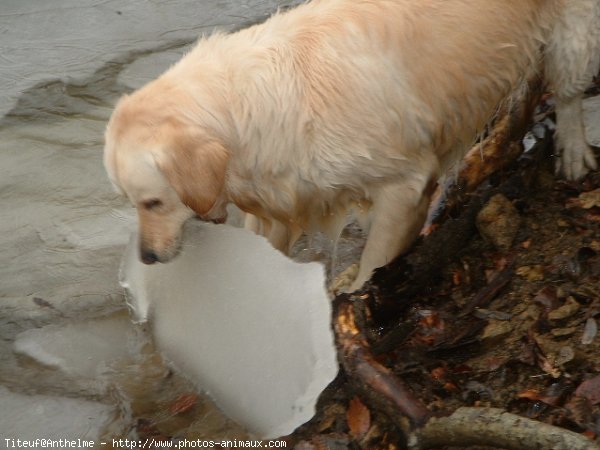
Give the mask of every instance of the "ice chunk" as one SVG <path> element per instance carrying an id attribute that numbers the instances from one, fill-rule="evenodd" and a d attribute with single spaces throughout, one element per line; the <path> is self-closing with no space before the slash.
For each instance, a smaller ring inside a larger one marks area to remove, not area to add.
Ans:
<path id="1" fill-rule="evenodd" d="M 92 379 L 97 377 L 112 362 L 130 356 L 128 343 L 134 339 L 134 330 L 129 320 L 124 316 L 60 325 L 49 325 L 42 328 L 27 330 L 17 335 L 14 344 L 15 351 L 27 355 L 43 364 L 57 367 L 68 374 Z"/>
<path id="2" fill-rule="evenodd" d="M 27 440 L 33 440 L 43 438 L 56 440 L 61 439 L 75 440 L 73 439 L 97 440 L 105 428 L 114 418 L 117 410 L 112 406 L 85 400 L 43 395 L 26 395 L 13 392 L 0 385 L 0 429 L 1 445 L 11 446 L 5 442 L 5 438 Z"/>
<path id="3" fill-rule="evenodd" d="M 261 437 L 270 438 L 288 434 L 313 416 L 318 395 L 336 375 L 338 369 L 331 325 L 331 308 L 325 285 L 324 267 L 318 263 L 299 264 L 291 260 L 272 248 L 266 240 L 246 230 L 224 226 L 198 223 L 187 229 L 182 253 L 170 263 L 146 266 L 138 261 L 137 237 L 133 236 L 123 261 L 121 279 L 130 296 L 130 303 L 137 319 L 150 321 L 157 345 L 172 364 L 190 377 L 198 386 L 212 396 L 224 413 Z"/>

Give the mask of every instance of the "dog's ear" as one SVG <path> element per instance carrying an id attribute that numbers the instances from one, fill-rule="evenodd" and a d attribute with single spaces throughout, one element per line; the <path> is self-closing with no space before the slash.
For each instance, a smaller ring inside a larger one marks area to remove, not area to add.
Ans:
<path id="1" fill-rule="evenodd" d="M 195 211 L 198 215 L 203 216 L 212 208 L 224 191 L 229 152 L 218 140 L 200 139 L 180 135 L 175 138 L 175 145 L 170 149 L 169 153 L 161 155 L 158 159 L 157 163 L 160 170 L 177 193 L 183 203 Z"/>

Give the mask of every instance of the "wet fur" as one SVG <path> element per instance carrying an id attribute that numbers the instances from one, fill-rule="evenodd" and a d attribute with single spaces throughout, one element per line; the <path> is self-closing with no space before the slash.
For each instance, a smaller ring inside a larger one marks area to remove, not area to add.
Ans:
<path id="1" fill-rule="evenodd" d="M 471 0 L 313 0 L 288 12 L 275 15 L 266 22 L 230 35 L 217 34 L 201 40 L 189 54 L 156 80 L 119 102 L 106 131 L 105 166 L 114 184 L 126 194 L 138 209 L 141 231 L 141 251 L 147 262 L 166 262 L 177 253 L 182 224 L 195 213 L 205 219 L 222 219 L 226 204 L 232 202 L 249 214 L 246 226 L 268 237 L 272 244 L 286 253 L 303 231 L 324 230 L 335 236 L 341 229 L 349 209 L 369 217 L 370 232 L 353 289 L 361 286 L 375 268 L 384 265 L 404 250 L 416 236 L 425 218 L 431 188 L 440 175 L 463 155 L 499 105 L 533 73 L 544 71 L 557 96 L 558 144 L 562 154 L 562 171 L 570 178 L 578 178 L 597 165 L 584 139 L 581 115 L 581 93 L 599 68 L 600 2 L 596 0 L 508 0 L 500 2 Z M 161 199 L 161 207 L 147 208 L 153 198 Z"/>

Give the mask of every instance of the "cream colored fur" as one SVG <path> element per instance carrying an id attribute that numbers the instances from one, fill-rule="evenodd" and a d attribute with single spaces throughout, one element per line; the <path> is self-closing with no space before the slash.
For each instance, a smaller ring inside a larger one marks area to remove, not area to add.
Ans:
<path id="1" fill-rule="evenodd" d="M 303 231 L 324 230 L 337 235 L 349 209 L 369 210 L 370 230 L 353 290 L 361 286 L 375 268 L 384 265 L 406 249 L 420 230 L 426 214 L 431 189 L 439 176 L 467 150 L 500 103 L 532 73 L 544 70 L 557 95 L 558 144 L 562 154 L 562 171 L 570 178 L 578 178 L 597 165 L 584 139 L 581 118 L 581 93 L 598 69 L 600 38 L 600 2 L 596 0 L 314 0 L 288 12 L 275 15 L 266 22 L 230 35 L 216 34 L 203 40 L 164 75 L 119 102 L 106 131 L 105 164 L 110 177 L 138 209 L 141 229 L 141 252 L 144 262 L 166 262 L 177 253 L 182 224 L 195 213 L 205 219 L 221 219 L 230 201 L 249 214 L 246 226 L 267 236 L 274 246 L 286 252 Z"/>

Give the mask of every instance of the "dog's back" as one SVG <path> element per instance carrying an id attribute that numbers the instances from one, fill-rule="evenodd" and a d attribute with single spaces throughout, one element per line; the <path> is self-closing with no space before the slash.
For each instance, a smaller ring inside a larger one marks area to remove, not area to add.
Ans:
<path id="1" fill-rule="evenodd" d="M 170 108 L 160 107 L 185 123 L 194 134 L 222 149 L 219 159 L 227 175 L 215 177 L 226 184 L 210 191 L 218 193 L 215 204 L 230 201 L 261 218 L 270 240 L 280 249 L 288 249 L 300 231 L 336 225 L 354 203 L 370 206 L 372 222 L 355 287 L 359 287 L 376 267 L 382 266 L 406 248 L 419 231 L 426 214 L 431 187 L 444 170 L 466 151 L 500 104 L 531 74 L 545 70 L 557 94 L 558 140 L 566 175 L 575 179 L 596 166 L 594 155 L 586 144 L 581 123 L 581 93 L 598 68 L 600 0 L 314 0 L 286 13 L 278 14 L 264 23 L 230 35 L 218 34 L 204 40 L 158 81 L 141 90 L 145 93 L 131 102 L 157 97 Z M 160 94 L 167 84 L 182 93 L 182 102 Z M 191 143 L 179 149 L 180 153 L 202 155 Z M 208 155 L 199 157 L 207 168 L 215 165 Z"/>

